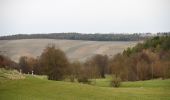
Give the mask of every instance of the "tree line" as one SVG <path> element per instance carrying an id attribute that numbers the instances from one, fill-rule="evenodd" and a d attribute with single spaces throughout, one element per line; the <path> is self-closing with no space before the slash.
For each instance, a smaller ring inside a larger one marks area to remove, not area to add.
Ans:
<path id="1" fill-rule="evenodd" d="M 73 62 L 69 62 L 64 52 L 59 49 L 56 49 L 54 45 L 53 44 L 49 44 L 44 50 L 40 56 L 35 59 L 35 58 L 23 56 L 24 57 L 21 57 L 18 64 L 20 69 L 22 69 L 22 72 L 28 74 L 26 73 L 31 73 L 33 70 L 35 74 L 42 75 L 47 75 L 49 80 L 62 80 L 67 78 L 73 81 L 77 80 L 81 81 L 91 78 L 89 79 L 96 78 L 104 78 L 106 73 L 106 69 L 108 61 L 108 57 L 105 55 L 106 56 L 100 55 L 96 55 L 89 59 L 84 63 L 77 61 Z"/>
<path id="2" fill-rule="evenodd" d="M 99 41 L 135 41 L 144 40 L 152 37 L 154 36 L 156 36 L 151 33 L 132 33 L 134 34 L 126 33 L 101 33 L 89 34 L 85 34 L 73 32 L 71 33 L 56 33 L 40 34 L 19 34 L 6 36 L 2 36 L 1 35 L 0 40 L 8 40 L 25 39 L 60 39 L 77 40 L 82 40 Z M 155 35 L 160 36 L 170 36 L 170 32 L 159 32 Z"/>
<path id="3" fill-rule="evenodd" d="M 132 48 L 128 48 L 121 53 L 118 54 L 111 58 L 110 58 L 106 55 L 100 55 L 98 54 L 88 59 L 84 62 L 74 61 L 76 62 L 70 62 L 67 58 L 64 52 L 57 48 L 55 48 L 55 45 L 51 44 L 47 46 L 39 57 L 35 58 L 28 57 L 24 56 L 20 58 L 19 63 L 17 64 L 13 62 L 9 59 L 4 57 L 0 57 L 0 66 L 6 68 L 12 68 L 21 69 L 23 73 L 30 73 L 34 70 L 34 74 L 41 75 L 47 75 L 49 80 L 59 80 L 70 79 L 70 81 L 74 81 L 85 82 L 89 80 L 87 79 L 105 78 L 105 75 L 113 75 L 117 78 L 122 80 L 123 81 L 131 81 L 146 80 L 158 78 L 167 79 L 165 78 L 170 78 L 170 36 L 158 36 L 147 40 L 142 43 L 138 43 L 137 45 Z M 19 67 L 14 67 L 14 66 L 18 66 Z"/>
<path id="4" fill-rule="evenodd" d="M 61 39 L 78 40 L 82 40 L 99 41 L 135 41 L 144 40 L 153 36 L 151 33 L 135 33 L 131 34 L 119 33 L 107 34 L 109 33 L 104 34 L 100 33 L 92 34 L 84 34 L 73 32 L 71 33 L 57 33 L 41 34 L 21 34 L 6 36 L 2 36 L 1 35 L 0 40 L 8 40 L 25 39 Z M 165 32 L 163 33 L 157 33 L 157 35 L 170 35 L 170 32 Z"/>

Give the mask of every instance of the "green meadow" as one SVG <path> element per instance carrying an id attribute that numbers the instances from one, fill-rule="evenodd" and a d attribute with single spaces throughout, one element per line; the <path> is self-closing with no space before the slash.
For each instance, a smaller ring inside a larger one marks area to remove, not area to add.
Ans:
<path id="1" fill-rule="evenodd" d="M 17 77 L 17 75 L 20 77 L 19 73 L 15 72 L 8 72 L 0 71 L 0 100 L 170 100 L 170 79 L 162 80 L 161 79 L 144 81 L 130 82 L 122 82 L 121 87 L 117 88 L 110 87 L 109 82 L 109 78 L 92 80 L 91 84 L 87 84 L 75 83 L 60 81 L 53 81 L 49 80 L 44 76 L 42 76 L 22 75 L 22 78 L 18 79 L 11 79 L 8 75 L 12 73 L 14 75 Z"/>

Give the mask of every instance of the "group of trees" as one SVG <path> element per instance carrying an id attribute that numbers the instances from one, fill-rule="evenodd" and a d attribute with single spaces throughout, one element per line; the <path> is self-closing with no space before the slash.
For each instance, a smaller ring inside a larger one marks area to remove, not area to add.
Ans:
<path id="1" fill-rule="evenodd" d="M 79 82 L 86 80 L 90 78 L 104 78 L 106 73 L 108 61 L 108 57 L 105 55 L 106 56 L 100 55 L 96 55 L 89 59 L 85 62 L 84 63 L 77 61 L 73 62 L 69 62 L 64 52 L 59 49 L 56 49 L 54 45 L 48 45 L 40 56 L 35 59 L 30 57 L 26 57 L 24 56 L 20 58 L 19 63 L 20 69 L 22 69 L 22 72 L 25 73 L 30 73 L 34 70 L 34 74 L 47 75 L 50 80 L 62 80 L 66 78 L 68 78 L 72 81 L 78 80 Z"/>
<path id="2" fill-rule="evenodd" d="M 54 45 L 48 45 L 44 50 L 40 56 L 36 58 L 26 57 L 21 57 L 18 66 L 20 66 L 16 69 L 22 69 L 23 74 L 24 73 L 30 73 L 34 70 L 34 74 L 45 75 L 47 75 L 50 80 L 62 80 L 68 78 L 72 81 L 78 80 L 79 82 L 88 81 L 88 79 L 103 78 L 105 78 L 106 73 L 107 74 L 114 75 L 116 79 L 120 79 L 124 81 L 129 81 L 146 80 L 156 78 L 170 78 L 170 37 L 168 36 L 164 36 L 160 37 L 155 37 L 146 41 L 142 43 L 137 44 L 135 47 L 131 48 L 127 48 L 123 53 L 115 55 L 114 57 L 110 58 L 106 55 L 98 55 L 100 54 L 95 55 L 89 59 L 88 59 L 84 62 L 74 61 L 76 62 L 69 62 L 64 52 L 57 48 L 56 49 Z M 14 63 L 10 60 L 2 56 L 0 56 L 0 66 L 3 67 L 9 66 L 13 66 L 17 63 Z"/>
<path id="3" fill-rule="evenodd" d="M 170 76 L 170 37 L 168 36 L 163 36 L 161 37 L 155 37 L 151 39 L 149 39 L 143 43 L 140 43 L 135 46 L 136 47 L 130 48 L 129 48 L 123 52 L 120 56 L 124 59 L 123 65 L 127 65 L 123 67 L 129 68 L 125 76 L 127 77 L 126 80 L 145 80 L 155 78 L 169 78 Z M 123 77 L 122 75 L 119 76 Z M 117 59 L 117 57 L 114 58 Z M 125 70 L 124 72 L 126 72 Z"/>
<path id="4" fill-rule="evenodd" d="M 69 71 L 68 68 L 69 70 L 68 65 L 69 67 L 69 62 L 66 57 L 64 52 L 59 49 L 56 49 L 54 45 L 48 45 L 44 50 L 42 54 L 38 57 L 35 59 L 36 58 L 26 57 L 24 56 L 20 58 L 19 62 L 19 66 L 23 73 L 31 73 L 33 70 L 34 74 L 45 75 L 49 76 L 48 77 L 48 79 L 53 80 L 60 80 L 64 79 L 65 76 L 68 75 Z"/>
<path id="5" fill-rule="evenodd" d="M 70 63 L 71 67 L 70 68 L 70 75 L 72 80 L 78 79 L 78 81 L 86 81 L 88 79 L 103 78 L 105 78 L 105 74 L 107 74 L 108 58 L 109 57 L 105 55 L 101 55 L 97 54 L 98 55 L 95 55 L 89 59 L 87 59 L 84 63 L 76 61 L 77 62 L 74 62 Z"/>
<path id="6" fill-rule="evenodd" d="M 22 56 L 22 58 L 21 56 L 18 64 L 20 70 L 21 69 L 23 73 L 28 73 L 26 74 L 31 73 L 32 73 L 33 70 L 35 74 L 36 72 L 37 74 L 40 73 L 39 66 L 37 59 L 35 59 L 31 57 Z"/>

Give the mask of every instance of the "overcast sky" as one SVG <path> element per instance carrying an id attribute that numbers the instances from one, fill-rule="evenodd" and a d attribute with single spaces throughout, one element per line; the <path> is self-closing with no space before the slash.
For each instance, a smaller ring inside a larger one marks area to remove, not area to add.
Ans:
<path id="1" fill-rule="evenodd" d="M 63 32 L 71 32 L 92 33 L 96 33 L 98 32 L 103 33 L 114 32 L 116 33 L 127 32 L 131 33 L 136 32 L 161 32 L 170 31 L 170 0 L 0 0 L 0 35 L 16 34 L 21 33 L 40 33 Z"/>

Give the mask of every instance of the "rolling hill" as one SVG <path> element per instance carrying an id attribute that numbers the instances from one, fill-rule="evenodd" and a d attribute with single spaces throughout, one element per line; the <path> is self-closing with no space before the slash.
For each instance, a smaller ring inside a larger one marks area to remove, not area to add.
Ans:
<path id="1" fill-rule="evenodd" d="M 20 57 L 23 56 L 25 56 L 36 57 L 40 55 L 45 47 L 49 44 L 53 43 L 58 48 L 59 48 L 65 52 L 70 61 L 73 61 L 78 60 L 83 61 L 89 57 L 90 57 L 96 54 L 101 54 L 110 56 L 110 57 L 118 53 L 120 53 L 125 49 L 128 47 L 131 47 L 138 43 L 140 41 L 90 41 L 76 40 L 72 40 L 46 39 L 22 39 L 18 40 L 0 40 L 0 53 L 8 57 L 17 62 L 18 62 Z"/>

